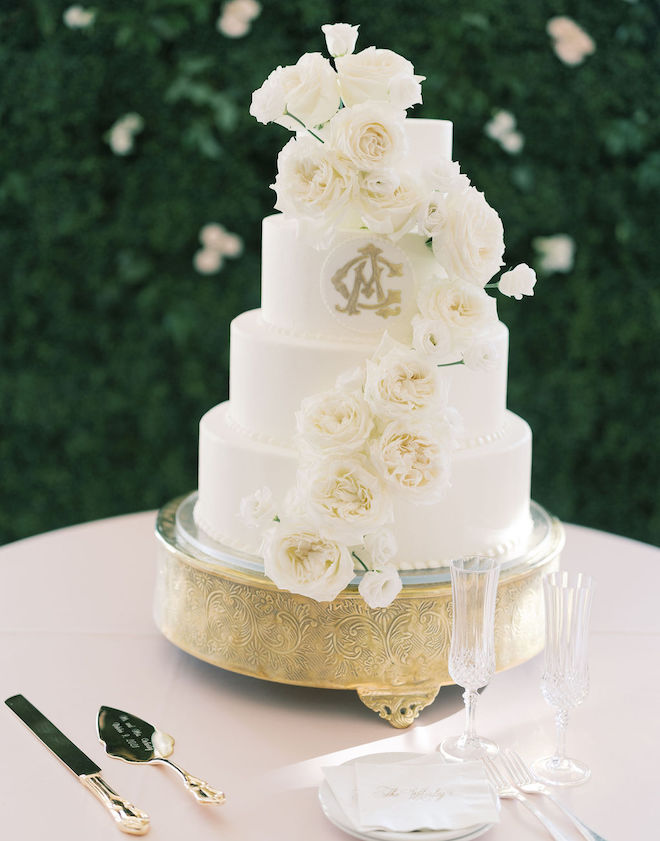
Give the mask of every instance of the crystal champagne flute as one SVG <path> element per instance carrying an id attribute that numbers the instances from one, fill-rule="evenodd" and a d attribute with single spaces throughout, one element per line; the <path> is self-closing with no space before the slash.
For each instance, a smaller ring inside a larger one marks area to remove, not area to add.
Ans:
<path id="1" fill-rule="evenodd" d="M 462 735 L 448 738 L 440 744 L 439 749 L 445 757 L 461 760 L 476 759 L 497 754 L 499 749 L 496 743 L 477 735 L 475 727 L 475 714 L 479 688 L 483 687 L 488 683 L 495 671 L 494 627 L 495 605 L 500 565 L 492 558 L 475 556 L 455 560 L 450 563 L 453 608 L 452 633 L 448 666 L 451 678 L 465 690 L 463 696 L 466 712 L 465 730 Z"/>
<path id="2" fill-rule="evenodd" d="M 575 785 L 586 781 L 590 775 L 590 769 L 583 763 L 567 757 L 565 750 L 565 738 L 569 711 L 580 704 L 589 692 L 589 675 L 587 657 L 588 630 L 594 585 L 593 579 L 580 573 L 553 572 L 543 578 L 546 639 L 544 669 L 541 680 L 541 688 L 544 698 L 556 711 L 556 724 L 557 736 L 554 754 L 537 760 L 532 767 L 536 775 L 542 781 L 556 785 Z"/>

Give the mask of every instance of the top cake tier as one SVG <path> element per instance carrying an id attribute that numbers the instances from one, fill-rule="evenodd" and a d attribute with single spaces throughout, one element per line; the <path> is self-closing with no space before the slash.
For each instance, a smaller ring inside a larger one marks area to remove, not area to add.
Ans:
<path id="1" fill-rule="evenodd" d="M 372 342 L 386 330 L 396 339 L 407 342 L 410 338 L 410 321 L 416 310 L 416 291 L 425 280 L 438 272 L 438 264 L 421 236 L 411 234 L 395 239 L 367 232 L 336 232 L 329 247 L 321 249 L 307 236 L 300 236 L 298 221 L 278 213 L 264 219 L 262 242 L 262 317 L 270 326 L 307 337 Z M 450 121 L 406 119 L 405 125 L 408 147 L 408 158 L 416 168 L 451 159 L 452 125 Z"/>

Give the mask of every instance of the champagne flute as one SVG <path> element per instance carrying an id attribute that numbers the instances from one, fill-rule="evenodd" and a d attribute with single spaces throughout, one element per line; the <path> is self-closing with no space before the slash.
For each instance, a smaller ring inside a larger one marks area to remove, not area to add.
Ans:
<path id="1" fill-rule="evenodd" d="M 557 736 L 554 754 L 537 760 L 532 766 L 536 776 L 544 782 L 556 785 L 575 785 L 586 781 L 590 775 L 590 770 L 583 762 L 566 757 L 565 742 L 569 711 L 580 704 L 589 692 L 589 675 L 587 657 L 588 630 L 594 585 L 593 579 L 580 573 L 555 572 L 543 577 L 545 612 L 546 641 L 544 669 L 541 680 L 541 688 L 544 698 L 556 711 L 556 724 Z"/>
<path id="2" fill-rule="evenodd" d="M 463 696 L 466 713 L 464 734 L 443 740 L 438 749 L 449 759 L 468 760 L 497 755 L 499 748 L 495 742 L 477 735 L 475 725 L 475 715 L 479 689 L 488 683 L 495 671 L 494 628 L 495 604 L 500 565 L 492 558 L 474 556 L 455 560 L 450 563 L 453 608 L 452 633 L 448 666 L 450 675 L 455 682 L 464 688 Z"/>

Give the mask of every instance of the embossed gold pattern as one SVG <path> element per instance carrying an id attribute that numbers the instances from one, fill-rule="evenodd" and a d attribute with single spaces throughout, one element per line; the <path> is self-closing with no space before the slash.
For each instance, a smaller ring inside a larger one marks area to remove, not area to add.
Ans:
<path id="1" fill-rule="evenodd" d="M 447 582 L 407 585 L 389 608 L 370 609 L 352 586 L 332 602 L 321 603 L 281 590 L 259 573 L 220 563 L 181 543 L 176 533 L 175 520 L 179 499 L 162 508 L 156 525 L 159 541 L 155 615 L 158 627 L 171 642 L 192 655 L 225 669 L 272 681 L 325 688 L 355 689 L 363 702 L 396 727 L 408 727 L 423 708 L 432 702 L 441 686 L 451 683 L 447 664 L 451 632 L 451 585 Z M 527 660 L 542 650 L 544 638 L 541 577 L 557 567 L 564 534 L 560 522 L 548 518 L 551 530 L 541 552 L 500 575 L 495 626 L 497 669 L 505 669 Z"/>
<path id="2" fill-rule="evenodd" d="M 335 272 L 330 281 L 346 302 L 345 306 L 336 305 L 336 311 L 350 315 L 359 315 L 361 310 L 373 310 L 376 315 L 386 318 L 399 315 L 401 311 L 401 289 L 390 289 L 386 292 L 383 286 L 385 273 L 390 278 L 402 277 L 403 273 L 403 264 L 390 261 L 383 255 L 383 250 L 372 242 L 357 249 L 357 255 L 349 260 Z M 346 282 L 352 272 L 352 286 L 350 290 Z"/>

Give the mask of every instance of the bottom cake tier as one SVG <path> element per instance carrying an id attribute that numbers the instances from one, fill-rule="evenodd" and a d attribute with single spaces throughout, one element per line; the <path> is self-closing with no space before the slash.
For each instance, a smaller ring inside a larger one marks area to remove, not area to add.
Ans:
<path id="1" fill-rule="evenodd" d="M 502 559 L 519 555 L 531 532 L 530 491 L 532 436 L 528 423 L 511 412 L 507 412 L 503 426 L 490 437 L 471 442 L 453 454 L 451 486 L 441 501 L 431 505 L 415 505 L 400 499 L 395 500 L 393 530 L 399 547 L 395 562 L 400 570 L 444 567 L 452 558 L 476 554 L 495 556 Z M 203 417 L 200 426 L 199 471 L 199 497 L 195 510 L 195 523 L 212 539 L 236 550 L 254 554 L 259 552 L 261 537 L 238 518 L 241 500 L 263 486 L 268 486 L 276 499 L 283 499 L 296 482 L 297 453 L 293 450 L 254 439 L 232 421 L 229 401 L 215 407 Z"/>

